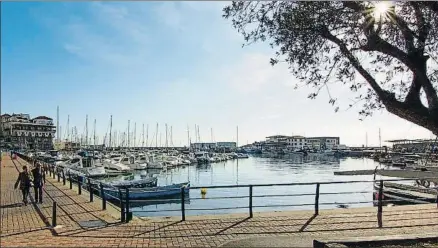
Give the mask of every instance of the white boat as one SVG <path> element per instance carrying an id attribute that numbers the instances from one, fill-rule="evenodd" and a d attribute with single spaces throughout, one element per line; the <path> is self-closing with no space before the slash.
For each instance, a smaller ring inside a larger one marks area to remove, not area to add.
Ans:
<path id="1" fill-rule="evenodd" d="M 109 161 L 104 161 L 103 164 L 104 168 L 108 170 L 119 171 L 131 171 L 131 168 L 128 166 L 122 163 L 122 158 L 116 157 Z M 125 158 L 129 160 L 127 157 L 123 157 Z"/>
<path id="2" fill-rule="evenodd" d="M 71 174 L 79 175 L 82 176 L 84 175 L 90 177 L 97 177 L 106 175 L 106 170 L 101 166 L 96 166 L 96 164 L 94 160 L 90 157 L 76 157 L 71 160 L 68 161 L 64 164 L 58 166 L 63 168 L 66 175 L 70 173 Z"/>

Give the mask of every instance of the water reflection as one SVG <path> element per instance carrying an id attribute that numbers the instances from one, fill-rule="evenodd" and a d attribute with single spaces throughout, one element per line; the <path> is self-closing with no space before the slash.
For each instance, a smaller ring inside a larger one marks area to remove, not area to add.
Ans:
<path id="1" fill-rule="evenodd" d="M 377 163 L 369 159 L 346 158 L 340 159 L 332 156 L 314 155 L 310 154 L 305 157 L 301 155 L 292 155 L 273 158 L 267 158 L 262 156 L 216 163 L 173 168 L 166 171 L 147 171 L 156 175 L 158 179 L 158 185 L 165 185 L 190 181 L 192 186 L 227 185 L 267 184 L 276 183 L 290 183 L 359 180 L 372 180 L 372 176 L 334 176 L 333 171 L 346 170 L 374 169 Z M 204 210 L 189 211 L 190 208 L 203 209 L 222 207 L 248 207 L 248 198 L 224 199 L 210 199 L 215 197 L 248 196 L 249 188 L 229 188 L 227 189 L 209 189 L 203 199 L 199 189 L 190 191 L 191 200 L 187 202 L 187 214 L 193 215 L 238 212 L 246 212 L 246 209 L 219 210 L 212 211 Z M 260 206 L 253 211 L 265 211 L 299 209 L 309 209 L 313 206 L 279 207 L 261 207 L 268 205 L 294 205 L 304 203 L 309 204 L 314 202 L 314 196 L 305 196 L 301 197 L 255 197 L 253 201 L 254 206 Z M 315 192 L 315 185 L 308 185 L 304 186 L 272 187 L 257 187 L 253 189 L 254 196 L 311 193 Z M 324 205 L 320 208 L 335 208 L 337 204 L 344 202 L 359 202 L 372 201 L 372 194 L 361 193 L 350 195 L 321 195 L 320 203 L 334 203 L 330 205 Z M 372 184 L 357 184 L 345 185 L 321 185 L 321 192 L 372 191 Z M 141 206 L 142 210 L 173 209 L 179 209 L 181 205 L 177 195 L 174 202 L 169 203 L 156 201 L 154 205 Z M 176 215 L 180 213 L 174 212 L 134 213 L 143 216 L 164 216 Z M 362 203 L 356 206 L 367 206 L 371 204 Z"/>

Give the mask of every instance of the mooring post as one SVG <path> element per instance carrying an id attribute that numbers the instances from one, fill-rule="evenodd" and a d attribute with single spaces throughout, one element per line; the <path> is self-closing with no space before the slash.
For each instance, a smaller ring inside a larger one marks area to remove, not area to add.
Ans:
<path id="1" fill-rule="evenodd" d="M 70 170 L 68 173 L 69 180 L 69 184 L 71 190 L 72 188 L 72 180 Z"/>
<path id="2" fill-rule="evenodd" d="M 183 185 L 180 189 L 181 205 L 181 220 L 184 221 L 185 221 L 185 196 L 184 187 Z"/>
<path id="3" fill-rule="evenodd" d="M 103 185 L 104 184 L 100 183 L 100 190 L 102 201 L 102 210 L 106 210 L 106 199 L 103 187 Z"/>
<path id="4" fill-rule="evenodd" d="M 383 180 L 380 180 L 379 190 L 378 201 L 378 215 L 377 213 L 378 221 L 378 226 L 380 229 L 383 225 L 382 215 L 383 207 L 383 201 L 382 203 L 383 197 Z"/>
<path id="5" fill-rule="evenodd" d="M 90 178 L 87 178 L 88 185 L 88 189 L 90 196 L 90 202 L 93 202 L 94 198 L 93 198 L 94 196 L 92 187 L 91 183 Z"/>
<path id="6" fill-rule="evenodd" d="M 52 227 L 54 227 L 58 224 L 55 223 L 57 222 L 56 217 L 57 204 L 56 201 L 54 201 L 52 207 Z"/>
<path id="7" fill-rule="evenodd" d="M 125 202 L 126 202 L 125 206 L 126 210 L 125 213 L 126 211 L 126 223 L 127 223 L 132 219 L 132 215 L 131 214 L 133 213 L 130 213 L 130 201 L 129 192 L 129 188 L 127 188 L 125 189 L 126 197 L 125 195 L 126 199 Z"/>
<path id="8" fill-rule="evenodd" d="M 315 213 L 313 214 L 318 215 L 319 213 L 319 204 L 320 188 L 320 183 L 317 183 L 316 185 L 315 200 Z"/>
<path id="9" fill-rule="evenodd" d="M 78 194 L 81 195 L 82 191 L 82 183 L 80 179 L 79 178 L 78 176 Z"/>
<path id="10" fill-rule="evenodd" d="M 119 189 L 119 196 L 121 211 L 121 222 L 125 222 L 125 211 L 123 199 L 122 192 L 120 188 Z"/>
<path id="11" fill-rule="evenodd" d="M 253 185 L 250 185 L 249 188 L 249 217 L 252 218 L 253 218 Z"/>

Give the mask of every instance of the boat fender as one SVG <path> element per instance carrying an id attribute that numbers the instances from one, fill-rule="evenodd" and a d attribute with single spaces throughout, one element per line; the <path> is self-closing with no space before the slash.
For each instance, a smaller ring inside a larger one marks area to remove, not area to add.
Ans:
<path id="1" fill-rule="evenodd" d="M 201 195 L 206 195 L 207 191 L 207 189 L 205 188 L 201 188 Z"/>

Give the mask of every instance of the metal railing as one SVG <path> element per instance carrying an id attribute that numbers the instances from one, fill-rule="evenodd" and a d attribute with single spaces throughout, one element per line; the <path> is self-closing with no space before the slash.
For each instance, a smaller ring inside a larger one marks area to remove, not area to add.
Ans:
<path id="1" fill-rule="evenodd" d="M 105 210 L 107 201 L 111 201 L 120 207 L 120 218 L 121 222 L 129 222 L 132 218 L 133 213 L 171 212 L 180 211 L 182 221 L 186 221 L 186 213 L 189 211 L 211 211 L 218 210 L 247 209 L 249 218 L 253 217 L 255 208 L 263 208 L 274 207 L 278 208 L 291 207 L 313 206 L 314 215 L 318 215 L 320 211 L 320 206 L 331 205 L 344 205 L 366 204 L 373 203 L 377 208 L 377 220 L 379 228 L 383 226 L 383 207 L 384 203 L 402 202 L 402 199 L 384 199 L 385 189 L 384 191 L 385 183 L 394 182 L 412 181 L 417 179 L 413 178 L 405 179 L 393 179 L 371 180 L 319 182 L 293 183 L 259 184 L 235 185 L 202 186 L 189 187 L 189 190 L 198 190 L 204 191 L 208 189 L 222 189 L 245 188 L 249 191 L 247 195 L 239 196 L 197 197 L 190 197 L 185 187 L 180 188 L 179 196 L 174 198 L 158 199 L 131 199 L 130 194 L 137 189 L 123 188 L 125 189 L 118 189 L 118 197 L 107 193 L 102 183 L 85 177 L 86 185 L 80 180 L 73 179 L 70 173 L 67 177 L 62 173 L 56 172 L 53 164 L 47 164 L 51 169 L 47 172 L 55 178 L 55 174 L 57 174 L 59 183 L 62 177 L 64 186 L 68 180 L 72 190 L 72 184 L 76 183 L 78 187 L 78 194 L 81 194 L 82 188 L 87 189 L 90 195 L 90 203 L 94 200 L 93 196 L 97 191 L 102 200 L 102 209 Z M 230 207 L 226 206 L 222 207 L 206 208 L 187 208 L 185 203 L 196 200 L 241 199 L 248 198 L 248 204 L 244 206 Z M 273 186 L 290 187 L 315 186 L 313 193 L 280 194 L 254 195 L 255 189 L 265 187 L 275 187 Z M 313 202 L 292 204 L 288 204 L 254 205 L 254 199 L 276 197 L 302 197 L 305 196 L 313 196 Z M 374 188 L 378 185 L 378 190 L 366 191 L 326 192 L 320 192 L 326 185 L 338 185 L 359 184 L 361 183 L 372 183 Z M 371 201 L 328 202 L 320 202 L 320 197 L 326 195 L 339 195 L 366 194 L 378 195 Z M 132 205 L 141 205 L 154 202 L 158 203 L 180 203 L 180 209 L 140 210 L 133 210 Z M 434 200 L 437 204 L 438 209 L 438 188 Z M 415 198 L 419 201 L 426 200 L 431 201 L 431 198 Z M 422 178 L 422 180 L 431 180 L 438 181 L 438 178 Z M 99 187 L 92 186 L 98 184 Z"/>

